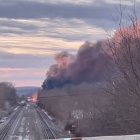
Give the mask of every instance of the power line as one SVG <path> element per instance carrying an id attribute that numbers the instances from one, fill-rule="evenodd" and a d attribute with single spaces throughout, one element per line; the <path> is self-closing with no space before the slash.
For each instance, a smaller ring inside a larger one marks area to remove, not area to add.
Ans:
<path id="1" fill-rule="evenodd" d="M 52 96 L 52 95 L 49 95 L 50 96 L 46 95 L 46 96 L 38 96 L 37 99 L 48 99 L 48 98 L 62 98 L 62 97 L 73 97 L 73 96 L 91 96 L 91 95 L 94 95 L 95 93 L 80 93 L 80 94 L 54 95 Z M 0 100 L 21 100 L 22 98 L 24 100 L 28 99 L 28 97 L 18 97 L 18 98 L 6 98 L 6 99 L 0 99 Z M 48 97 L 47 96 L 48 96 Z M 32 98 L 32 97 L 31 97 Z"/>
<path id="2" fill-rule="evenodd" d="M 80 94 L 73 94 L 63 95 L 59 95 L 51 96 L 49 95 L 48 97 L 44 97 L 42 96 L 37 98 L 51 98 L 62 97 L 66 97 L 79 96 L 90 96 L 95 94 L 93 93 L 82 93 Z"/>
<path id="3" fill-rule="evenodd" d="M 39 96 L 39 94 L 37 95 L 37 99 L 42 99 L 57 98 L 69 97 L 78 96 L 91 96 L 96 94 L 100 94 L 101 94 L 101 92 L 103 96 L 103 92 L 104 88 L 100 88 L 100 92 L 99 90 L 98 93 L 95 92 L 97 91 L 90 93 L 92 92 L 88 92 L 88 91 L 85 93 L 80 93 L 76 94 L 68 93 L 64 95 L 65 94 L 61 95 L 58 93 L 58 95 L 50 95 L 51 93 L 50 94 L 46 94 L 46 96 Z M 28 96 L 27 94 L 27 97 L 22 97 L 10 98 L 0 99 L 1 100 L 26 100 L 27 98 L 33 96 L 31 95 Z M 105 91 L 104 93 L 106 93 Z M 101 91 L 102 89 L 102 92 Z"/>

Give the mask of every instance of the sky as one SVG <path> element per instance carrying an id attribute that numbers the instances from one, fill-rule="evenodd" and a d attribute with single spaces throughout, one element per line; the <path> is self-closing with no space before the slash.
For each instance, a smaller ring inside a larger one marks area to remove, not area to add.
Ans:
<path id="1" fill-rule="evenodd" d="M 95 42 L 99 40 L 107 38 L 111 34 L 115 31 L 118 27 L 120 16 L 120 3 L 122 4 L 123 8 L 124 17 L 123 17 L 126 24 L 130 22 L 126 15 L 128 15 L 133 12 L 133 0 L 0 0 L 0 82 L 12 82 L 16 87 L 23 86 L 41 86 L 41 85 L 45 78 L 48 67 L 54 63 L 55 63 L 53 58 L 56 53 L 63 51 L 67 51 L 75 55 L 80 46 L 86 41 Z M 135 3 L 137 13 L 139 13 L 140 5 L 140 0 L 136 0 Z"/>

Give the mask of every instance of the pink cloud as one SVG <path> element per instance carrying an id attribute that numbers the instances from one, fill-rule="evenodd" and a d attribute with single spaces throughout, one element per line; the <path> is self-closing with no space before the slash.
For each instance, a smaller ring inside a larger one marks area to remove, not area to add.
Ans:
<path id="1" fill-rule="evenodd" d="M 0 82 L 4 81 L 8 82 L 12 82 L 15 86 L 39 86 L 43 83 L 42 82 L 45 78 L 46 69 L 32 69 L 26 68 L 28 69 L 24 68 L 25 69 L 19 68 L 0 68 L 0 73 L 1 77 Z"/>

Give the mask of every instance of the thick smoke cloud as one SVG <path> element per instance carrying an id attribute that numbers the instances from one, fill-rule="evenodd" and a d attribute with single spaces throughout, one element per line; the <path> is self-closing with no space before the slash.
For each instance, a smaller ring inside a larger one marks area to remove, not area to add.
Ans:
<path id="1" fill-rule="evenodd" d="M 131 25 L 132 26 L 126 27 L 122 27 L 116 31 L 113 37 L 109 40 L 103 40 L 98 42 L 94 44 L 87 42 L 81 46 L 76 56 L 74 57 L 66 52 L 63 52 L 56 55 L 56 60 L 57 64 L 54 65 L 50 68 L 49 73 L 53 72 L 54 73 L 49 76 L 47 76 L 47 77 L 43 84 L 43 88 L 47 89 L 64 86 L 66 84 L 79 84 L 83 82 L 91 82 L 104 81 L 109 80 L 108 77 L 112 79 L 113 78 L 117 79 L 116 78 L 116 74 L 118 78 L 121 76 L 120 71 L 116 68 L 115 64 L 119 65 L 119 68 L 123 68 L 123 70 L 127 70 L 127 74 L 129 69 L 131 74 L 132 67 L 132 63 L 134 63 L 136 67 L 137 68 L 135 68 L 138 73 L 139 69 L 138 70 L 139 63 L 139 53 L 140 47 L 139 49 L 140 39 L 140 22 L 136 22 Z M 115 58 L 115 63 L 113 63 Z"/>
<path id="2" fill-rule="evenodd" d="M 77 57 L 77 59 L 71 64 L 70 65 L 68 69 L 68 74 L 69 74 L 72 81 L 75 81 L 80 83 L 84 81 L 90 82 L 103 80 L 103 73 L 109 68 L 108 66 L 110 59 L 109 60 L 109 55 L 104 51 L 103 46 L 104 43 L 103 42 L 99 42 L 95 44 L 92 44 L 87 42 L 83 45 L 82 45 L 78 52 Z"/>
<path id="3" fill-rule="evenodd" d="M 94 44 L 87 42 L 81 46 L 76 56 L 74 56 L 66 52 L 63 52 L 56 54 L 55 58 L 56 62 L 56 64 L 52 65 L 49 69 L 47 73 L 47 77 L 42 86 L 45 89 L 51 89 L 57 87 L 61 87 L 67 84 L 78 84 L 84 82 L 93 82 L 103 80 L 101 81 L 105 80 L 105 73 L 109 70 L 110 62 L 110 56 L 106 53 L 105 48 L 106 50 L 106 41 L 101 41 L 103 42 L 98 42 L 95 44 Z"/>

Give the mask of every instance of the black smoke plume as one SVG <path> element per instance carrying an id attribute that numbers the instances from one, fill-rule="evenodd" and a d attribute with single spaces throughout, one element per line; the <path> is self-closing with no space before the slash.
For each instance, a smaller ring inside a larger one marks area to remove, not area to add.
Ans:
<path id="1" fill-rule="evenodd" d="M 52 65 L 49 69 L 47 73 L 47 77 L 43 83 L 42 87 L 44 88 L 42 89 L 50 89 L 58 87 L 62 87 L 67 84 L 79 84 L 83 82 L 94 82 L 101 81 L 105 80 L 106 72 L 108 73 L 109 71 L 109 67 L 111 63 L 111 59 L 109 55 L 106 50 L 107 46 L 107 45 L 106 41 L 101 41 L 94 44 L 87 42 L 84 43 L 80 48 L 76 56 L 74 56 L 70 54 L 67 52 L 63 52 L 56 54 L 55 58 L 56 62 L 56 64 Z"/>

